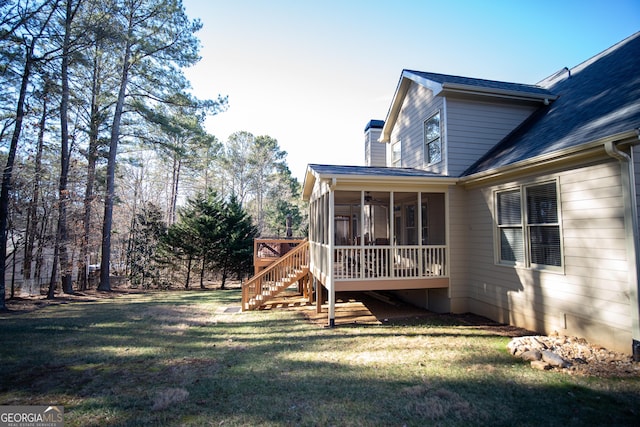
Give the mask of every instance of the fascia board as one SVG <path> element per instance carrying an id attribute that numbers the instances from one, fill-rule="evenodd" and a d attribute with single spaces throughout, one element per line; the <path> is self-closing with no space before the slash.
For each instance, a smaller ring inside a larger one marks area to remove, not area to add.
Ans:
<path id="1" fill-rule="evenodd" d="M 305 174 L 305 178 L 303 183 L 302 200 L 306 201 L 310 200 L 316 180 L 318 179 L 317 174 L 308 166 Z"/>
<path id="2" fill-rule="evenodd" d="M 335 180 L 335 188 L 339 188 L 348 185 L 357 185 L 386 186 L 391 185 L 398 186 L 405 185 L 410 186 L 433 185 L 455 185 L 459 179 L 455 177 L 415 177 L 377 176 L 373 177 L 369 176 L 339 175 L 333 175 L 322 178 L 327 179 Z"/>
<path id="3" fill-rule="evenodd" d="M 502 89 L 489 88 L 455 83 L 444 83 L 442 86 L 442 95 L 457 94 L 479 95 L 491 97 L 506 98 L 519 100 L 545 102 L 545 101 L 553 101 L 557 99 L 558 95 L 548 94 L 529 93 Z"/>

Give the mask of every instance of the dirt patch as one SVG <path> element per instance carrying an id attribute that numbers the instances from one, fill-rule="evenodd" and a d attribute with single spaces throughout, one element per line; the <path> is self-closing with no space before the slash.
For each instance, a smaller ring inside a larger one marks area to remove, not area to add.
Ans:
<path id="1" fill-rule="evenodd" d="M 359 292 L 343 292 L 336 295 L 335 319 L 336 326 L 343 326 L 363 324 L 379 325 L 384 324 L 410 325 L 423 323 L 428 319 L 439 324 L 446 324 L 457 325 L 461 323 L 471 328 L 481 329 L 496 335 L 511 337 L 531 335 L 533 332 L 525 329 L 498 323 L 483 317 L 471 314 L 439 314 L 405 303 L 386 297 L 382 294 Z M 328 325 L 328 316 L 326 304 L 323 308 L 321 313 L 317 313 L 315 304 L 310 304 L 297 294 L 289 294 L 285 293 L 263 306 L 260 310 L 285 309 L 292 309 L 300 311 L 312 323 L 322 326 Z"/>
<path id="2" fill-rule="evenodd" d="M 436 315 L 423 309 L 396 302 L 391 303 L 380 300 L 366 293 L 344 292 L 336 295 L 335 318 L 335 326 L 340 326 L 360 324 L 378 324 L 389 323 L 403 319 L 419 318 Z M 321 314 L 317 312 L 315 303 L 309 303 L 296 293 L 283 293 L 275 299 L 261 307 L 260 310 L 289 309 L 300 311 L 310 322 L 323 326 L 328 324 L 327 308 L 324 304 Z"/>

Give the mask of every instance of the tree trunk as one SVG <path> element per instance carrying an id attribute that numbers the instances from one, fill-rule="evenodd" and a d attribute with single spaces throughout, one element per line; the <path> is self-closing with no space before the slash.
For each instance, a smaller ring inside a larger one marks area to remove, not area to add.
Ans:
<path id="1" fill-rule="evenodd" d="M 42 171 L 42 158 L 44 142 L 44 135 L 46 123 L 47 112 L 47 100 L 46 95 L 43 98 L 43 110 L 39 127 L 36 157 L 35 157 L 33 190 L 32 199 L 29 205 L 27 215 L 27 226 L 25 232 L 26 238 L 23 265 L 23 278 L 29 281 L 32 277 L 32 271 L 33 255 L 36 237 L 38 230 L 38 206 L 40 195 L 40 182 Z"/>
<path id="2" fill-rule="evenodd" d="M 57 232 L 55 238 L 54 252 L 53 259 L 52 267 L 47 296 L 47 299 L 55 299 L 55 292 L 57 281 L 58 270 L 59 252 L 60 243 L 59 240 L 59 232 Z"/>
<path id="3" fill-rule="evenodd" d="M 185 289 L 189 289 L 190 282 L 190 278 L 192 263 L 192 259 L 194 259 L 190 256 L 188 257 L 187 272 L 186 281 L 185 285 Z"/>
<path id="4" fill-rule="evenodd" d="M 230 255 L 226 250 L 223 256 L 224 256 L 224 258 L 222 266 L 222 277 L 220 289 L 223 290 L 225 289 L 226 281 L 228 274 L 229 259 Z"/>
<path id="5" fill-rule="evenodd" d="M 226 268 L 224 268 L 222 273 L 222 277 L 220 289 L 222 290 L 226 289 L 225 286 L 227 277 L 227 273 Z"/>
<path id="6" fill-rule="evenodd" d="M 97 45 L 94 55 L 90 114 L 89 133 L 89 144 L 87 156 L 87 180 L 85 189 L 83 223 L 83 234 L 81 242 L 78 277 L 79 286 L 81 290 L 87 289 L 88 285 L 87 269 L 88 265 L 91 225 L 92 202 L 94 198 L 93 194 L 96 174 L 96 166 L 98 155 L 99 133 L 100 120 L 99 115 L 99 96 L 101 91 L 100 84 L 100 71 L 98 47 Z"/>
<path id="7" fill-rule="evenodd" d="M 16 115 L 13 134 L 11 140 L 9 150 L 5 167 L 3 171 L 2 186 L 0 192 L 0 310 L 6 310 L 5 295 L 5 277 L 6 267 L 5 263 L 7 244 L 7 232 L 10 190 L 13 168 L 24 117 L 24 107 L 33 60 L 32 53 L 35 42 L 35 37 L 26 48 L 26 55 L 18 101 L 16 108 Z"/>
<path id="8" fill-rule="evenodd" d="M 68 120 L 69 100 L 69 90 L 68 73 L 70 49 L 71 25 L 74 13 L 72 5 L 72 0 L 67 0 L 66 5 L 65 23 L 64 24 L 65 31 L 62 49 L 61 76 L 62 91 L 60 109 L 61 139 L 60 166 L 61 165 L 59 185 L 59 208 L 57 238 L 60 267 L 60 273 L 63 292 L 67 294 L 73 294 L 72 279 L 72 265 L 69 254 L 70 239 L 69 238 L 67 218 L 67 211 L 70 200 L 70 195 L 67 188 L 71 149 L 69 142 Z"/>
<path id="9" fill-rule="evenodd" d="M 49 219 L 49 213 L 45 206 L 43 206 L 43 220 L 40 229 L 38 233 L 38 245 L 36 245 L 36 249 L 34 279 L 34 283 L 36 283 L 39 287 L 41 283 L 42 268 L 44 259 L 43 254 L 44 240 L 44 236 L 46 235 L 49 224 L 48 217 Z"/>
<path id="10" fill-rule="evenodd" d="M 120 78 L 120 85 L 112 123 L 107 169 L 107 185 L 105 199 L 102 236 L 102 246 L 100 280 L 98 290 L 105 291 L 111 291 L 110 276 L 111 240 L 111 236 L 114 196 L 115 194 L 115 177 L 116 157 L 120 133 L 120 128 L 124 107 L 127 86 L 129 77 L 130 65 L 132 30 L 133 22 L 129 22 L 128 36 L 125 43 L 125 49 L 122 61 L 122 68 Z"/>
<path id="11" fill-rule="evenodd" d="M 203 257 L 202 262 L 201 270 L 200 275 L 200 287 L 201 289 L 205 289 L 204 282 L 204 276 L 206 264 L 206 257 Z"/>
<path id="12" fill-rule="evenodd" d="M 178 195 L 181 165 L 182 160 L 179 155 L 175 153 L 173 158 L 172 179 L 171 192 L 170 196 L 169 217 L 168 224 L 171 225 L 175 224 L 176 220 L 177 212 L 177 201 Z"/>

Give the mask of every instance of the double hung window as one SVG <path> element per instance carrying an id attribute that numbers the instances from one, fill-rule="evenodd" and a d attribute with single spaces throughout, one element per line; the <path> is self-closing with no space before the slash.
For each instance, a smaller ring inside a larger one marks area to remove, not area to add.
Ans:
<path id="1" fill-rule="evenodd" d="M 425 162 L 427 164 L 432 164 L 439 163 L 442 158 L 441 127 L 440 126 L 440 112 L 437 112 L 426 120 L 424 123 L 424 140 L 425 146 L 424 150 Z"/>
<path id="2" fill-rule="evenodd" d="M 401 143 L 402 142 L 398 141 L 394 143 L 393 143 L 391 148 L 392 152 L 391 158 L 393 167 L 400 167 L 402 166 L 401 161 Z"/>
<path id="3" fill-rule="evenodd" d="M 562 258 L 560 228 L 558 210 L 558 198 L 556 181 L 529 185 L 496 193 L 498 249 L 498 259 L 500 263 L 520 265 L 534 268 L 557 267 L 562 267 Z"/>

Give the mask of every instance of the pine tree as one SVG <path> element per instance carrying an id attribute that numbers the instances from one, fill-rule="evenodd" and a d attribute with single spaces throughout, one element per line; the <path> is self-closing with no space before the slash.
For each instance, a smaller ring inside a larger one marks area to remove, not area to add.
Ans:
<path id="1" fill-rule="evenodd" d="M 160 277 L 160 268 L 157 258 L 157 249 L 161 240 L 166 234 L 166 226 L 162 218 L 162 211 L 156 206 L 149 203 L 141 209 L 141 212 L 137 214 L 133 225 L 134 229 L 130 246 L 129 263 L 130 278 L 133 285 L 148 288 L 152 284 L 158 285 Z"/>
<path id="2" fill-rule="evenodd" d="M 224 205 L 223 226 L 223 233 L 227 236 L 226 241 L 217 248 L 214 260 L 216 266 L 222 275 L 221 285 L 221 289 L 225 288 L 226 280 L 230 274 L 234 273 L 239 280 L 246 274 L 251 271 L 253 259 L 253 239 L 257 236 L 258 232 L 257 228 L 252 224 L 252 219 L 242 207 L 238 200 L 232 196 L 230 200 Z"/>

